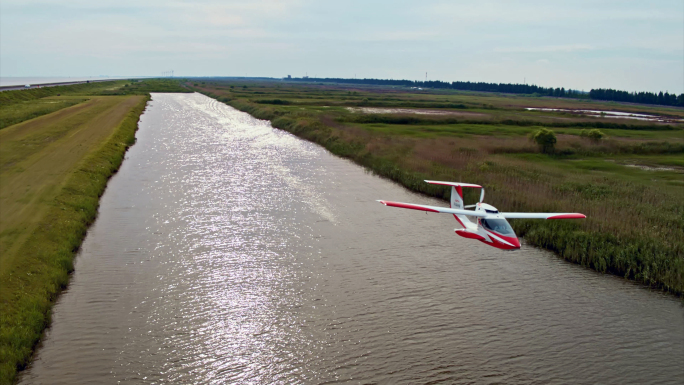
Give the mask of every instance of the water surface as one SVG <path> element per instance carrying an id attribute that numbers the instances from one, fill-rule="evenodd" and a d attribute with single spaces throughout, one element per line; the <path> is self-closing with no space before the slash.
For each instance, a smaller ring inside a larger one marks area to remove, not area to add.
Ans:
<path id="1" fill-rule="evenodd" d="M 467 383 L 541 383 L 672 384 L 684 382 L 684 312 L 679 301 L 613 276 L 601 275 L 563 261 L 547 252 L 525 246 L 520 251 L 506 252 L 454 235 L 455 221 L 449 216 L 383 207 L 376 198 L 440 205 L 444 203 L 409 193 L 401 187 L 371 175 L 355 165 L 239 111 L 199 94 L 155 94 L 142 119 L 137 141 L 102 198 L 99 217 L 85 239 L 70 285 L 54 308 L 53 321 L 31 367 L 22 374 L 21 384 L 202 383 Z"/>
<path id="2" fill-rule="evenodd" d="M 529 111 L 547 111 L 562 112 L 597 118 L 607 118 L 630 119 L 654 122 L 675 123 L 679 123 L 684 122 L 684 119 L 679 119 L 671 117 L 665 117 L 657 115 L 633 113 L 628 112 L 593 110 L 579 109 L 566 109 L 544 108 L 525 108 Z"/>

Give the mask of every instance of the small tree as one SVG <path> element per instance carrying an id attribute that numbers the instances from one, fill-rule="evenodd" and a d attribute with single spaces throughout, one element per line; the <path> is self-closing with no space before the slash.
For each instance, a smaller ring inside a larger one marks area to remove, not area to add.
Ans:
<path id="1" fill-rule="evenodd" d="M 549 154 L 554 152 L 555 145 L 557 141 L 555 133 L 551 130 L 544 128 L 538 130 L 531 133 L 530 139 L 539 145 L 542 152 Z"/>
<path id="2" fill-rule="evenodd" d="M 589 139 L 594 142 L 598 142 L 605 138 L 606 138 L 606 136 L 603 132 L 598 129 L 593 129 L 589 130 L 583 129 L 580 134 L 580 136 Z"/>

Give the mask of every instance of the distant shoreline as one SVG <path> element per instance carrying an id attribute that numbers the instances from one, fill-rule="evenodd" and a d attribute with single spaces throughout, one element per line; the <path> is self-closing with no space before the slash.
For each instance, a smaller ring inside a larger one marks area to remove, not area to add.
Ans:
<path id="1" fill-rule="evenodd" d="M 0 91 L 27 89 L 25 86 L 30 84 L 30 88 L 45 87 L 61 85 L 66 85 L 79 84 L 91 82 L 97 82 L 119 80 L 140 79 L 144 79 L 144 77 L 139 78 L 135 77 L 130 78 L 122 77 L 114 77 L 110 78 L 106 77 L 98 77 L 94 78 L 82 77 L 75 77 L 71 78 L 67 77 L 5 77 L 0 79 Z"/>
<path id="2" fill-rule="evenodd" d="M 98 79 L 96 80 L 91 80 L 71 81 L 63 82 L 41 83 L 30 83 L 19 85 L 14 85 L 0 86 L 0 91 L 6 91 L 26 89 L 30 89 L 44 87 L 61 86 L 78 84 L 99 82 L 112 81 L 112 79 Z M 26 85 L 30 85 L 30 87 L 26 87 Z M 124 78 L 120 80 L 125 80 Z"/>

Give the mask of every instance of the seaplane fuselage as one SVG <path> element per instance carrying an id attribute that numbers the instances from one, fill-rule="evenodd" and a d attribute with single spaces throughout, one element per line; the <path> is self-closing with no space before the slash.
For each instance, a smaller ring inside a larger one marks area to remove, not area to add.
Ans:
<path id="1" fill-rule="evenodd" d="M 450 208 L 380 200 L 380 202 L 387 206 L 418 210 L 429 212 L 452 214 L 462 227 L 461 229 L 456 229 L 455 233 L 465 238 L 478 240 L 488 245 L 505 250 L 514 250 L 520 248 L 520 243 L 517 236 L 506 219 L 518 218 L 523 219 L 576 219 L 585 218 L 585 215 L 578 213 L 538 213 L 500 212 L 496 207 L 482 202 L 484 198 L 484 190 L 481 186 L 473 184 L 453 182 L 425 181 L 432 184 L 451 186 Z M 474 205 L 464 206 L 463 193 L 462 188 L 481 188 L 480 202 Z M 467 208 L 474 208 L 474 210 L 467 210 Z"/>

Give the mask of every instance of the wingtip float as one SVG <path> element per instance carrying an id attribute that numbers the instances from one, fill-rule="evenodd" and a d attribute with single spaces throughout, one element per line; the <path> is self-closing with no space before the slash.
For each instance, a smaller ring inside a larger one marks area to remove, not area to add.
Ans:
<path id="1" fill-rule="evenodd" d="M 484 198 L 484 188 L 480 185 L 465 183 L 436 181 L 426 180 L 425 182 L 432 184 L 451 186 L 450 208 L 380 200 L 377 201 L 386 206 L 440 213 L 452 214 L 463 228 L 454 230 L 456 234 L 465 238 L 478 240 L 486 244 L 500 249 L 511 250 L 520 249 L 520 243 L 517 236 L 506 219 L 582 219 L 587 217 L 580 213 L 535 213 L 499 212 L 497 208 L 483 202 Z M 481 188 L 480 201 L 474 205 L 464 206 L 462 188 Z M 472 206 L 475 210 L 466 210 Z M 471 221 L 470 217 L 476 218 Z"/>

